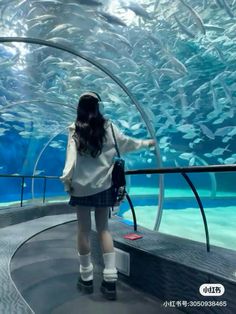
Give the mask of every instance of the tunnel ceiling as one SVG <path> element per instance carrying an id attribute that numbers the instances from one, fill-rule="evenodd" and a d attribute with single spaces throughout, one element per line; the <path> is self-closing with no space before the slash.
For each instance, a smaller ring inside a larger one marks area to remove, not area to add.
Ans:
<path id="1" fill-rule="evenodd" d="M 40 39 L 59 44 L 82 53 L 108 69 L 125 85 L 138 101 L 148 116 L 149 121 L 154 127 L 164 161 L 171 161 L 175 164 L 185 163 L 190 165 L 223 163 L 234 163 L 236 159 L 234 151 L 236 128 L 235 122 L 236 72 L 235 52 L 236 48 L 235 32 L 236 0 L 149 0 L 136 2 L 113 0 L 79 0 L 75 1 L 49 0 L 33 1 L 35 0 L 7 1 L 0 1 L 1 22 L 0 27 L 0 37 L 27 37 Z M 106 115 L 115 120 L 126 133 L 139 137 L 147 136 L 147 130 L 137 109 L 121 88 L 108 76 L 89 62 L 64 51 L 42 45 L 12 42 L 0 44 L 0 122 L 1 154 L 6 143 L 14 144 L 14 139 L 24 142 L 28 153 L 33 150 L 35 158 L 47 141 L 65 128 L 75 118 L 75 110 L 79 94 L 86 90 L 95 90 L 101 94 Z M 5 167 L 6 160 L 1 156 L 0 170 L 5 173 L 9 168 Z M 56 149 L 63 150 L 63 144 L 55 140 L 51 145 Z M 37 139 L 41 144 L 34 144 Z M 151 159 L 148 155 L 146 161 Z"/>

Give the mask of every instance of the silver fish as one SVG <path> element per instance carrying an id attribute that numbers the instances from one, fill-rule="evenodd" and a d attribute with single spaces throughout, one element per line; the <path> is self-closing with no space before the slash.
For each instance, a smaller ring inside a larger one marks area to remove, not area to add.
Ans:
<path id="1" fill-rule="evenodd" d="M 225 63 L 225 58 L 224 54 L 220 48 L 216 45 L 214 45 L 214 48 L 217 52 L 222 62 Z"/>
<path id="2" fill-rule="evenodd" d="M 200 124 L 200 127 L 204 135 L 205 135 L 210 139 L 215 139 L 215 135 L 214 134 L 206 125 L 202 124 Z"/>
<path id="3" fill-rule="evenodd" d="M 234 157 L 228 157 L 230 158 L 226 158 L 224 161 L 224 164 L 235 164 L 236 162 L 236 158 Z"/>
<path id="4" fill-rule="evenodd" d="M 234 100 L 232 94 L 230 90 L 223 79 L 221 77 L 220 82 L 228 99 L 231 105 L 235 104 L 234 103 Z"/>
<path id="5" fill-rule="evenodd" d="M 113 60 L 102 58 L 96 58 L 97 62 L 98 60 L 100 64 L 102 64 L 108 68 L 112 71 L 120 71 L 120 67 L 118 63 L 114 62 Z"/>
<path id="6" fill-rule="evenodd" d="M 179 158 L 186 160 L 190 160 L 193 156 L 193 153 L 183 153 L 179 155 Z"/>
<path id="7" fill-rule="evenodd" d="M 223 8 L 223 4 L 222 4 L 221 0 L 215 0 L 215 3 L 221 8 Z"/>
<path id="8" fill-rule="evenodd" d="M 230 151 L 232 150 L 228 150 L 229 145 L 228 145 L 224 148 L 217 148 L 212 151 L 212 155 L 216 156 L 223 155 L 224 152 L 226 151 Z"/>
<path id="9" fill-rule="evenodd" d="M 61 37 L 51 37 L 53 38 L 49 38 L 49 42 L 50 41 L 57 43 L 62 44 L 66 46 L 68 45 L 70 47 L 73 43 L 74 42 L 70 39 L 65 38 Z"/>
<path id="10" fill-rule="evenodd" d="M 187 68 L 186 67 L 180 60 L 173 56 L 170 56 L 170 61 L 180 73 L 185 74 L 189 73 L 188 72 Z"/>
<path id="11" fill-rule="evenodd" d="M 182 31 L 191 38 L 195 38 L 195 34 L 187 27 L 181 22 L 175 14 L 173 14 L 174 17 L 176 22 Z"/>
<path id="12" fill-rule="evenodd" d="M 33 0 L 33 1 L 31 0 L 33 5 L 38 4 L 42 4 L 46 5 L 45 4 L 49 6 L 52 5 L 56 5 L 63 4 L 63 1 L 61 0 L 41 0 L 37 1 Z"/>
<path id="13" fill-rule="evenodd" d="M 116 40 L 116 39 L 120 42 L 125 44 L 126 46 L 132 50 L 133 48 L 131 44 L 128 39 L 124 36 L 120 34 L 113 32 L 107 32 L 107 35 L 110 35 L 112 39 L 112 40 Z"/>
<path id="14" fill-rule="evenodd" d="M 195 127 L 191 124 L 185 124 L 177 126 L 177 130 L 184 133 L 187 133 L 192 130 L 195 130 Z"/>
<path id="15" fill-rule="evenodd" d="M 159 6 L 160 2 L 160 0 L 156 0 L 155 3 L 154 8 L 154 12 L 156 12 Z"/>
<path id="16" fill-rule="evenodd" d="M 203 34 L 205 35 L 206 33 L 206 31 L 203 20 L 202 19 L 198 13 L 189 5 L 183 0 L 180 0 L 181 3 L 189 10 L 193 17 L 196 22 L 197 26 L 198 26 L 202 33 Z"/>
<path id="17" fill-rule="evenodd" d="M 216 92 L 211 82 L 208 84 L 210 84 L 210 88 L 212 93 L 212 97 L 213 105 L 215 112 L 219 112 L 221 111 L 220 108 L 218 101 L 217 102 L 217 97 Z"/>
<path id="18" fill-rule="evenodd" d="M 156 71 L 158 72 L 158 73 L 162 75 L 168 76 L 173 79 L 177 79 L 176 78 L 181 76 L 182 74 L 172 69 L 168 68 L 162 68 Z"/>
<path id="19" fill-rule="evenodd" d="M 227 127 L 220 128 L 216 130 L 214 134 L 216 135 L 214 136 L 220 136 L 225 137 L 223 136 L 227 135 L 232 131 L 236 129 L 236 127 L 234 126 L 225 126 Z"/>
<path id="20" fill-rule="evenodd" d="M 63 24 L 58 25 L 51 30 L 49 31 L 47 35 L 49 36 L 51 35 L 55 36 L 55 34 L 56 34 L 66 29 L 67 29 L 72 26 L 71 24 L 67 23 Z"/>
<path id="21" fill-rule="evenodd" d="M 204 24 L 206 30 L 218 32 L 224 32 L 225 30 L 226 29 L 220 26 L 207 24 Z"/>
<path id="22" fill-rule="evenodd" d="M 228 0 L 222 0 L 222 3 L 223 7 L 227 13 L 231 18 L 234 18 L 234 14 L 232 10 L 227 1 Z"/>
<path id="23" fill-rule="evenodd" d="M 132 2 L 128 5 L 122 7 L 125 8 L 127 8 L 134 12 L 136 15 L 140 16 L 145 19 L 151 19 L 151 18 L 148 12 L 140 5 L 134 2 Z"/>
<path id="24" fill-rule="evenodd" d="M 123 26 L 127 26 L 125 22 L 124 22 L 118 17 L 109 13 L 103 11 L 100 11 L 96 13 L 103 18 L 107 22 L 111 24 Z"/>
<path id="25" fill-rule="evenodd" d="M 57 16 L 53 14 L 46 14 L 44 15 L 38 16 L 31 19 L 28 19 L 27 22 L 39 22 L 39 21 L 41 22 L 47 20 L 54 19 L 52 20 L 57 19 Z"/>

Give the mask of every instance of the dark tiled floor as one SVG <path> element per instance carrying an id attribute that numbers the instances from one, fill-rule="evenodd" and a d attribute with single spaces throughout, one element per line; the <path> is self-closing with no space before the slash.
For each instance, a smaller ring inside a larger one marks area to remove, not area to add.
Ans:
<path id="1" fill-rule="evenodd" d="M 117 301 L 108 301 L 104 299 L 99 290 L 101 279 L 101 266 L 95 265 L 95 282 L 94 293 L 90 295 L 85 295 L 76 289 L 76 283 L 78 271 L 78 264 L 75 247 L 76 247 L 76 223 L 69 223 L 46 231 L 36 236 L 23 245 L 16 253 L 11 264 L 11 275 L 16 285 L 26 300 L 37 314 L 71 314 L 75 313 L 92 314 L 104 314 L 108 313 L 119 314 L 141 314 L 145 313 L 149 314 L 166 313 L 181 313 L 176 309 L 167 308 L 163 307 L 163 301 L 159 300 L 132 287 L 120 280 L 118 283 L 118 297 Z"/>

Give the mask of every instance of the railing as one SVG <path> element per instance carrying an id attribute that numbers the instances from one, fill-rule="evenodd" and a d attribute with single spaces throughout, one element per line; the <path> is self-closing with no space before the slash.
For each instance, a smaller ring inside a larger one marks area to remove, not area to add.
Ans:
<path id="1" fill-rule="evenodd" d="M 0 178 L 3 177 L 17 178 L 21 178 L 21 191 L 20 204 L 21 208 L 23 206 L 24 194 L 24 186 L 25 180 L 26 178 L 37 179 L 42 179 L 44 180 L 43 187 L 43 203 L 45 203 L 46 187 L 47 178 L 48 179 L 59 179 L 59 177 L 57 176 L 41 176 L 23 175 L 14 175 L 0 174 Z"/>
<path id="2" fill-rule="evenodd" d="M 183 167 L 179 167 L 171 168 L 173 167 L 167 168 L 169 167 L 158 169 L 151 169 L 132 170 L 126 171 L 127 176 L 128 175 L 147 174 L 158 174 L 179 173 L 194 173 L 199 172 L 197 173 L 208 172 L 232 172 L 236 171 L 236 164 L 233 164 L 229 165 L 220 165 L 200 166 Z"/>
<path id="3" fill-rule="evenodd" d="M 132 170 L 126 171 L 126 175 L 154 174 L 161 174 L 180 173 L 184 178 L 192 190 L 193 192 L 199 207 L 203 221 L 205 231 L 207 252 L 210 252 L 210 244 L 208 226 L 206 217 L 202 203 L 199 195 L 194 185 L 186 173 L 192 173 L 215 172 L 232 172 L 236 171 L 236 165 L 213 165 L 211 166 L 202 166 L 184 167 L 168 168 L 154 169 L 150 169 Z M 8 175 L 0 174 L 0 177 L 22 178 L 21 185 L 21 201 L 20 199 L 21 206 L 23 206 L 24 186 L 25 178 L 38 179 L 44 179 L 43 196 L 43 203 L 45 202 L 46 186 L 47 179 L 59 179 L 59 176 L 35 176 L 13 175 Z M 134 229 L 136 232 L 137 228 L 136 217 L 135 212 L 133 208 L 131 208 L 133 217 L 134 225 Z"/>
<path id="4" fill-rule="evenodd" d="M 210 244 L 208 226 L 206 217 L 202 203 L 199 195 L 194 185 L 186 173 L 207 172 L 231 172 L 236 171 L 236 165 L 213 165 L 211 166 L 204 166 L 182 167 L 170 168 L 154 169 L 134 170 L 130 170 L 126 172 L 127 175 L 150 174 L 160 174 L 179 173 L 182 175 L 189 185 L 193 192 L 199 206 L 203 221 L 205 231 L 207 252 L 210 252 Z M 159 212 L 160 216 L 161 215 L 163 214 Z"/>

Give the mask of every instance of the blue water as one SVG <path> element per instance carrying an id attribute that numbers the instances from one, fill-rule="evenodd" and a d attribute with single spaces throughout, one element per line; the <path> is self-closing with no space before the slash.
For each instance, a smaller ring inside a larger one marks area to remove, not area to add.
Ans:
<path id="1" fill-rule="evenodd" d="M 199 208 L 193 198 L 174 198 L 172 199 L 166 199 L 164 203 L 161 223 L 160 225 L 159 232 L 179 237 L 204 243 L 206 243 L 206 238 L 203 221 Z M 202 198 L 203 207 L 206 217 L 209 234 L 210 244 L 211 245 L 227 248 L 232 250 L 236 250 L 236 234 L 235 232 L 236 216 L 235 210 L 236 206 L 236 197 L 223 197 L 214 199 Z M 134 206 L 138 225 L 152 230 L 154 229 L 158 208 L 157 203 L 155 198 L 145 197 L 141 199 L 133 198 Z M 130 210 L 128 204 L 123 204 L 118 214 L 119 216 L 123 217 L 125 223 L 129 225 L 133 225 L 133 218 Z"/>

